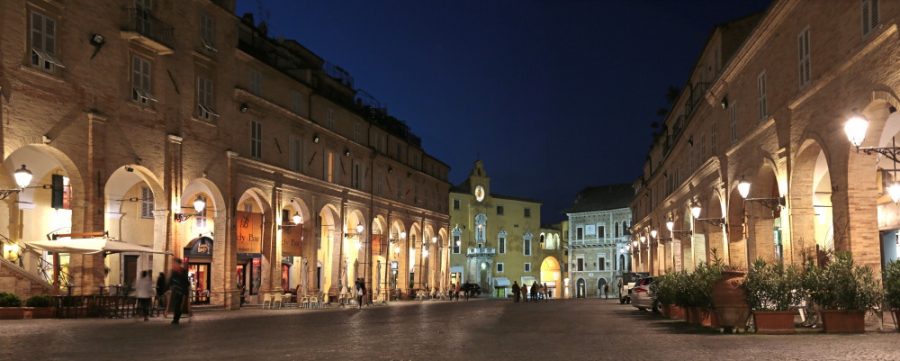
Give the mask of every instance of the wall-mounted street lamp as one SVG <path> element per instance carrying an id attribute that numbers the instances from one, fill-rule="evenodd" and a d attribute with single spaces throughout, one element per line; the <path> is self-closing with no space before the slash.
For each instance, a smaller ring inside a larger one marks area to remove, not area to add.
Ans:
<path id="1" fill-rule="evenodd" d="M 699 218 L 702 212 L 702 207 L 698 202 L 694 202 L 691 207 L 691 212 L 694 218 L 694 221 L 702 222 L 706 222 L 711 224 L 717 227 L 724 225 L 725 221 L 724 217 L 712 218 Z"/>
<path id="2" fill-rule="evenodd" d="M 900 148 L 897 147 L 895 137 L 892 137 L 892 147 L 860 147 L 866 136 L 869 123 L 868 119 L 860 115 L 854 115 L 845 122 L 844 129 L 850 143 L 856 147 L 857 152 L 862 152 L 867 155 L 878 154 L 882 155 L 889 159 L 893 162 L 892 176 L 894 177 L 892 184 L 887 187 L 887 192 L 894 203 L 900 202 L 900 183 L 897 178 L 897 169 L 898 155 L 900 155 Z M 892 107 L 891 113 L 897 110 Z"/>
<path id="3" fill-rule="evenodd" d="M 750 202 L 757 202 L 762 204 L 774 212 L 777 212 L 779 208 L 786 205 L 785 198 L 786 197 L 782 196 L 771 198 L 748 198 L 751 186 L 751 183 L 747 181 L 742 177 L 741 181 L 739 182 L 737 187 L 740 195 L 745 201 Z"/>
<path id="4" fill-rule="evenodd" d="M 293 216 L 291 218 L 291 224 L 283 224 L 278 226 L 279 230 L 284 228 L 285 227 L 302 226 L 303 224 L 303 218 L 301 214 L 298 213 L 300 212 L 295 212 Z"/>
<path id="5" fill-rule="evenodd" d="M 5 199 L 14 193 L 18 193 L 22 191 L 27 188 L 30 184 L 33 178 L 32 172 L 28 170 L 24 164 L 14 172 L 14 179 L 16 184 L 18 188 L 10 189 L 4 189 L 0 190 L 0 200 Z"/>
<path id="6" fill-rule="evenodd" d="M 689 235 L 692 234 L 692 230 L 678 230 L 674 229 L 674 221 L 671 215 L 669 215 L 666 222 L 666 227 L 670 233 L 674 234 L 677 233 L 684 233 Z"/>
<path id="7" fill-rule="evenodd" d="M 656 229 L 652 229 L 650 232 L 651 239 L 652 238 L 657 238 L 658 232 Z"/>
<path id="8" fill-rule="evenodd" d="M 175 213 L 174 216 L 176 222 L 183 222 L 194 216 L 198 216 L 202 215 L 204 210 L 206 206 L 206 201 L 202 195 L 197 197 L 197 198 L 193 203 L 193 208 L 196 213 L 192 214 L 179 213 Z"/>

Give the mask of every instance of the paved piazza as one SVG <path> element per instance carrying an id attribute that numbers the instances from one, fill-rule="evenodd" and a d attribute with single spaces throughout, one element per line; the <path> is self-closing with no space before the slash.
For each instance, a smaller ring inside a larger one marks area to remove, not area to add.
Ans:
<path id="1" fill-rule="evenodd" d="M 358 360 L 512 360 L 803 360 L 900 360 L 899 335 L 895 333 L 870 333 L 863 335 L 841 335 L 807 334 L 787 336 L 725 335 L 698 329 L 650 315 L 616 303 L 595 300 L 559 301 L 540 304 L 516 304 L 501 301 L 475 300 L 455 303 L 444 302 L 404 303 L 366 309 L 332 309 L 319 311 L 246 309 L 238 312 L 205 312 L 197 314 L 192 322 L 173 327 L 159 318 L 146 323 L 132 320 L 42 320 L 0 321 L 0 360 L 220 360 L 224 359 L 295 360 L 325 359 Z"/>

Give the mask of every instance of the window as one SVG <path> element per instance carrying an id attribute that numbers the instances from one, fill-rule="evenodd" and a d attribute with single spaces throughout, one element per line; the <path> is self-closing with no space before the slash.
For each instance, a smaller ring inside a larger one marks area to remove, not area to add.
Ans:
<path id="1" fill-rule="evenodd" d="M 460 208 L 460 201 L 458 199 L 454 199 L 453 202 L 453 209 L 455 210 L 459 210 Z"/>
<path id="2" fill-rule="evenodd" d="M 330 108 L 328 108 L 326 113 L 326 117 L 325 126 L 331 129 L 334 129 L 334 110 Z"/>
<path id="3" fill-rule="evenodd" d="M 334 152 L 328 151 L 324 160 L 323 175 L 323 179 L 329 182 L 333 182 L 334 170 Z"/>
<path id="4" fill-rule="evenodd" d="M 133 54 L 132 59 L 132 100 L 146 106 L 152 101 L 157 101 L 152 97 L 151 70 L 151 65 L 150 61 L 142 57 Z"/>
<path id="5" fill-rule="evenodd" d="M 503 273 L 504 271 L 504 264 L 502 263 L 497 263 L 497 272 L 499 273 Z"/>
<path id="6" fill-rule="evenodd" d="M 257 121 L 251 121 L 251 140 L 250 144 L 251 146 L 250 153 L 252 158 L 259 159 L 261 158 L 261 149 L 262 139 L 261 122 Z"/>
<path id="7" fill-rule="evenodd" d="M 605 259 L 604 257 L 600 257 L 598 261 L 598 270 L 600 271 L 604 271 L 605 269 Z"/>
<path id="8" fill-rule="evenodd" d="M 154 200 L 152 191 L 147 187 L 141 187 L 141 218 L 154 218 L 153 209 L 154 211 Z"/>
<path id="9" fill-rule="evenodd" d="M 530 208 L 524 208 L 524 217 L 526 218 L 530 218 L 531 216 L 531 212 Z"/>
<path id="10" fill-rule="evenodd" d="M 802 31 L 798 37 L 799 63 L 799 81 L 800 87 L 806 86 L 810 81 L 810 39 L 809 28 L 807 28 Z"/>
<path id="11" fill-rule="evenodd" d="M 730 104 L 729 107 L 730 137 L 730 141 L 733 145 L 737 140 L 737 114 L 736 110 L 737 110 L 736 104 Z"/>
<path id="12" fill-rule="evenodd" d="M 523 251 L 525 256 L 531 256 L 532 254 L 532 238 L 533 238 L 531 233 L 526 233 L 523 238 Z"/>
<path id="13" fill-rule="evenodd" d="M 197 92 L 198 112 L 198 116 L 202 119 L 210 120 L 219 115 L 213 110 L 215 109 L 214 102 L 214 94 L 213 81 L 209 78 L 201 75 L 197 77 Z"/>
<path id="14" fill-rule="evenodd" d="M 215 27 L 213 19 L 210 15 L 204 12 L 200 16 L 200 29 L 201 41 L 204 48 L 209 51 L 213 52 L 217 52 L 217 49 L 215 47 Z"/>
<path id="15" fill-rule="evenodd" d="M 303 94 L 300 92 L 295 90 L 291 92 L 291 107 L 292 111 L 296 114 L 302 114 L 303 104 Z"/>
<path id="16" fill-rule="evenodd" d="M 250 92 L 256 95 L 261 95 L 262 75 L 259 71 L 251 69 L 250 74 Z"/>
<path id="17" fill-rule="evenodd" d="M 501 255 L 506 253 L 506 246 L 507 234 L 505 231 L 501 231 L 498 235 L 498 251 Z"/>
<path id="18" fill-rule="evenodd" d="M 459 228 L 455 228 L 454 227 L 452 239 L 453 237 L 452 252 L 455 254 L 459 254 L 461 251 L 461 232 Z"/>
<path id="19" fill-rule="evenodd" d="M 581 227 L 577 227 L 576 230 L 576 240 L 583 240 L 583 228 Z"/>
<path id="20" fill-rule="evenodd" d="M 298 136 L 291 135 L 289 139 L 289 168 L 293 171 L 297 172 L 301 172 L 303 163 L 302 153 L 303 149 L 302 138 Z"/>
<path id="21" fill-rule="evenodd" d="M 630 235 L 630 230 L 629 232 L 627 221 L 623 221 L 622 224 L 623 235 Z"/>
<path id="22" fill-rule="evenodd" d="M 865 35 L 869 34 L 878 24 L 879 20 L 878 0 L 861 0 L 862 14 L 862 34 Z"/>
<path id="23" fill-rule="evenodd" d="M 615 233 L 614 235 L 617 239 L 620 235 L 620 232 L 619 223 L 615 223 L 614 225 L 615 229 L 614 231 Z"/>
<path id="24" fill-rule="evenodd" d="M 44 71 L 52 73 L 56 67 L 64 68 L 61 62 L 56 58 L 55 42 L 56 32 L 55 34 L 56 25 L 55 20 L 39 12 L 31 11 L 30 38 L 31 52 L 30 57 L 32 66 L 40 68 Z"/>
<path id="25" fill-rule="evenodd" d="M 476 231 L 476 242 L 485 242 L 486 226 L 486 215 L 482 214 L 475 215 Z"/>
<path id="26" fill-rule="evenodd" d="M 496 209 L 497 215 L 503 215 L 504 213 L 504 207 L 502 206 L 497 206 Z"/>
<path id="27" fill-rule="evenodd" d="M 578 259 L 577 257 L 576 270 L 577 271 L 583 271 L 584 269 L 584 259 L 580 257 Z"/>
<path id="28" fill-rule="evenodd" d="M 758 93 L 759 115 L 759 120 L 766 120 L 767 116 L 767 103 L 766 92 L 767 94 L 766 85 L 766 72 L 764 71 L 759 74 L 758 79 Z"/>
<path id="29" fill-rule="evenodd" d="M 531 272 L 532 268 L 531 269 L 531 264 L 530 262 L 526 262 L 525 264 L 524 262 L 524 272 Z"/>
<path id="30" fill-rule="evenodd" d="M 360 164 L 356 162 L 352 162 L 351 175 L 351 187 L 352 187 L 356 189 L 361 189 L 361 179 Z"/>
<path id="31" fill-rule="evenodd" d="M 605 232 L 605 226 L 599 225 L 597 226 L 598 232 L 598 238 L 604 238 L 606 237 Z"/>

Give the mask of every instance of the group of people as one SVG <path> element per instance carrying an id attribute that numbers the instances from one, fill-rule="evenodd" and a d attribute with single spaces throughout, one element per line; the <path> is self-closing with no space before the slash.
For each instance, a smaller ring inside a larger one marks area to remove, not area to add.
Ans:
<path id="1" fill-rule="evenodd" d="M 169 305 L 181 305 L 178 307 L 173 307 L 173 317 L 172 324 L 178 324 L 186 305 L 188 293 L 190 289 L 190 284 L 187 271 L 184 266 L 182 260 L 176 258 L 173 263 L 173 267 L 168 282 L 164 273 L 160 272 L 157 279 L 156 288 L 154 292 L 151 274 L 151 270 L 145 270 L 140 273 L 134 284 L 134 295 L 138 301 L 138 315 L 143 316 L 144 321 L 148 321 L 150 314 L 151 299 L 156 294 L 158 307 L 162 308 L 167 305 L 165 295 L 168 290 L 170 293 Z"/>
<path id="2" fill-rule="evenodd" d="M 542 300 L 546 301 L 552 296 L 549 289 L 546 284 L 539 284 L 535 281 L 530 287 L 524 284 L 520 287 L 516 280 L 511 287 L 514 298 L 514 302 L 518 303 L 522 298 L 526 303 L 530 300 L 536 302 Z"/>

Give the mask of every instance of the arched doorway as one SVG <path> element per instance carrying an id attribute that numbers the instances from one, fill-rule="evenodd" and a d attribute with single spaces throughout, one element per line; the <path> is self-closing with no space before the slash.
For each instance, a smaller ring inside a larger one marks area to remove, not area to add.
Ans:
<path id="1" fill-rule="evenodd" d="M 360 268 L 365 265 L 366 260 L 363 253 L 365 253 L 364 244 L 368 230 L 367 224 L 361 211 L 355 209 L 347 212 L 346 218 L 344 224 L 344 237 L 342 237 L 343 268 L 341 270 L 340 286 L 352 288 L 356 280 L 364 277 L 365 270 Z"/>
<path id="2" fill-rule="evenodd" d="M 177 225 L 175 243 L 170 250 L 174 257 L 185 257 L 192 283 L 191 301 L 196 301 L 208 297 L 211 304 L 224 304 L 228 307 L 234 307 L 232 298 L 225 298 L 225 290 L 233 290 L 237 285 L 226 268 L 225 247 L 218 247 L 214 245 L 218 235 L 225 235 L 225 216 L 224 199 L 215 184 L 205 178 L 193 179 L 183 191 L 178 209 L 173 210 L 175 220 Z M 207 279 L 203 273 L 204 268 L 212 270 L 225 268 L 226 272 L 206 272 L 206 276 L 211 274 L 208 284 L 203 284 Z M 210 240 L 199 244 L 193 241 L 204 237 Z M 184 253 L 189 249 L 193 249 L 197 254 Z M 197 206 L 202 203 L 203 207 L 198 211 Z M 194 247 L 203 245 L 208 247 Z"/>
<path id="3" fill-rule="evenodd" d="M 745 201 L 739 193 L 736 181 L 728 198 L 728 211 L 727 215 L 728 235 L 728 251 L 729 257 L 728 261 L 730 265 L 740 267 L 748 265 L 746 242 L 744 230 L 745 230 L 744 217 L 745 219 Z"/>
<path id="4" fill-rule="evenodd" d="M 281 278 L 282 289 L 286 291 L 292 290 L 299 295 L 307 295 L 310 288 L 312 270 L 309 268 L 316 263 L 311 263 L 309 255 L 313 254 L 310 244 L 313 237 L 314 221 L 306 204 L 301 198 L 292 198 L 282 208 L 279 222 L 280 226 L 282 267 Z"/>
<path id="5" fill-rule="evenodd" d="M 406 277 L 405 272 L 401 271 L 407 266 L 408 257 L 407 259 L 404 250 L 410 249 L 406 244 L 408 237 L 407 231 L 403 223 L 399 220 L 395 220 L 391 225 L 389 237 L 388 263 L 386 279 L 387 285 L 386 290 L 390 291 L 390 298 L 394 299 L 399 298 L 401 289 L 405 289 L 404 284 Z"/>
<path id="6" fill-rule="evenodd" d="M 318 265 L 315 280 L 315 293 L 319 293 L 324 294 L 333 293 L 333 297 L 337 295 L 337 287 L 339 276 L 336 271 L 340 269 L 340 265 L 334 265 L 332 261 L 337 250 L 337 243 L 341 237 L 339 223 L 340 218 L 336 207 L 331 204 L 326 204 L 320 210 L 318 214 L 319 237 L 316 254 Z"/>
<path id="7" fill-rule="evenodd" d="M 752 262 L 760 258 L 770 262 L 783 260 L 783 239 L 781 227 L 781 206 L 778 201 L 780 194 L 775 169 L 769 164 L 762 165 L 757 174 L 753 179 L 748 198 L 762 201 L 750 201 L 745 204 L 747 214 L 745 220 L 748 224 L 747 230 L 749 239 L 748 262 Z"/>
<path id="8" fill-rule="evenodd" d="M 542 261 L 540 271 L 540 282 L 546 285 L 550 293 L 550 298 L 562 298 L 562 293 L 560 292 L 562 283 L 561 276 L 561 269 L 559 261 L 554 256 L 549 256 Z"/>
<path id="9" fill-rule="evenodd" d="M 579 278 L 576 283 L 576 298 L 585 298 L 586 296 L 586 286 L 585 281 L 583 278 Z"/>
<path id="10" fill-rule="evenodd" d="M 161 251 L 165 251 L 167 217 L 165 197 L 157 196 L 163 194 L 161 185 L 155 175 L 147 168 L 136 165 L 127 165 L 119 168 L 111 174 L 106 183 L 104 191 L 105 199 L 105 228 L 111 238 L 128 243 L 149 247 Z M 104 265 L 109 271 L 104 282 L 108 285 L 131 285 L 141 270 L 151 270 L 154 277 L 159 272 L 164 271 L 164 256 L 136 253 L 119 253 L 104 257 Z"/>
<path id="11" fill-rule="evenodd" d="M 273 214 L 263 192 L 256 188 L 250 188 L 243 192 L 237 204 L 235 219 L 237 238 L 236 253 L 237 251 L 236 282 L 246 290 L 246 294 L 253 302 L 261 303 L 261 299 L 256 299 L 261 289 L 266 290 L 272 287 L 272 268 L 280 269 L 281 260 L 270 259 L 272 252 L 263 249 L 264 241 L 273 238 L 268 224 L 273 221 L 267 215 Z"/>
<path id="12" fill-rule="evenodd" d="M 385 272 L 387 264 L 387 258 L 389 254 L 389 248 L 387 233 L 387 225 L 383 215 L 377 215 L 372 221 L 371 226 L 371 243 L 370 243 L 372 259 L 372 266 L 370 270 L 370 281 L 369 285 L 370 289 L 369 293 L 372 300 L 377 301 L 384 301 L 386 281 Z"/>
<path id="13" fill-rule="evenodd" d="M 608 284 L 606 279 L 601 277 L 598 281 L 598 287 L 597 289 L 598 293 L 597 297 L 600 298 L 607 298 L 608 293 L 606 289 L 605 288 Z"/>

